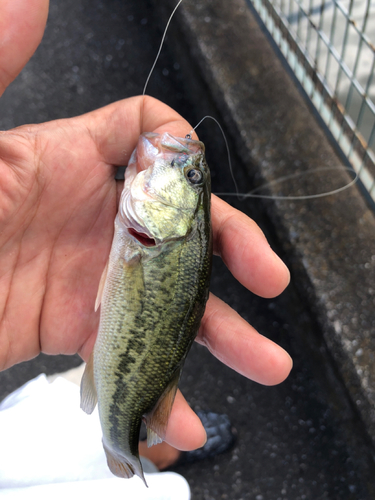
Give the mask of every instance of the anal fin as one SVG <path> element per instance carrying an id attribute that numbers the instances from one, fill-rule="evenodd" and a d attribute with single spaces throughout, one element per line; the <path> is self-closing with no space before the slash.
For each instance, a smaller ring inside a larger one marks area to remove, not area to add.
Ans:
<path id="1" fill-rule="evenodd" d="M 91 353 L 90 357 L 86 365 L 84 373 L 82 377 L 80 389 L 81 401 L 80 406 L 82 410 L 89 414 L 93 412 L 97 403 L 97 394 L 95 386 L 93 370 L 93 353 Z"/>
<path id="2" fill-rule="evenodd" d="M 165 438 L 165 436 L 169 418 L 175 397 L 181 373 L 181 367 L 175 373 L 169 383 L 153 410 L 148 414 L 144 415 L 144 420 L 147 427 L 147 443 L 148 447 L 162 442 Z"/>

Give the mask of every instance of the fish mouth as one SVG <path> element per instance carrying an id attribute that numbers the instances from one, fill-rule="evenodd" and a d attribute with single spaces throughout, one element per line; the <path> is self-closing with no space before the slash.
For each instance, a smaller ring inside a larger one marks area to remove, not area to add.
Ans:
<path id="1" fill-rule="evenodd" d="M 144 246 L 147 247 L 151 247 L 156 246 L 156 240 L 150 237 L 146 234 L 141 232 L 139 232 L 132 228 L 128 228 L 128 230 L 129 234 L 135 238 L 140 243 Z"/>

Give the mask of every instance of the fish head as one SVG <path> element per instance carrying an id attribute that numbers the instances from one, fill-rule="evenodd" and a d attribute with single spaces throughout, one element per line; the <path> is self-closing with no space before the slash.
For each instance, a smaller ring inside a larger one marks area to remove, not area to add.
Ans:
<path id="1" fill-rule="evenodd" d="M 136 149 L 131 158 L 126 171 L 124 189 L 120 200 L 119 215 L 121 221 L 128 229 L 130 234 L 137 238 L 141 243 L 146 243 L 147 238 L 149 244 L 144 246 L 154 246 L 173 239 L 179 239 L 187 236 L 196 225 L 202 210 L 209 213 L 210 193 L 210 173 L 205 159 L 204 146 L 202 142 L 186 138 L 178 138 L 166 133 L 162 135 L 147 133 L 141 135 Z"/>

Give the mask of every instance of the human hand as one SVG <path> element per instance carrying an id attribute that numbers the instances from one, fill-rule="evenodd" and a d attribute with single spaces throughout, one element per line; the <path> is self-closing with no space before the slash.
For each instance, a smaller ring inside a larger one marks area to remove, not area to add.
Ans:
<path id="1" fill-rule="evenodd" d="M 183 138 L 190 127 L 174 110 L 151 98 L 135 97 L 111 105 L 80 117 L 24 127 L 0 133 L 0 306 L 2 311 L 0 329 L 0 365 L 2 369 L 37 355 L 41 351 L 51 354 L 71 354 L 77 352 L 86 360 L 92 350 L 98 325 L 98 318 L 93 309 L 100 276 L 106 262 L 111 244 L 116 206 L 117 190 L 113 166 L 126 164 L 140 134 L 144 131 L 169 132 Z M 281 292 L 288 283 L 288 271 L 269 246 L 263 234 L 254 222 L 213 195 L 212 202 L 212 218 L 214 237 L 214 251 L 221 256 L 233 274 L 246 287 L 261 296 L 272 297 Z M 291 367 L 290 358 L 281 348 L 260 335 L 228 306 L 211 295 L 197 340 L 208 347 L 219 359 L 246 376 L 265 384 L 278 383 L 286 377 Z M 167 440 L 179 448 L 193 448 L 202 444 L 204 437 L 203 431 L 180 394 L 171 416 Z M 186 424 L 192 430 L 188 439 L 177 431 Z"/>
<path id="2" fill-rule="evenodd" d="M 145 131 L 165 132 L 184 137 L 191 128 L 176 112 L 152 98 L 134 97 L 79 117 L 37 125 L 25 126 L 0 134 L 0 370 L 35 356 L 41 351 L 51 354 L 70 354 L 78 352 L 86 361 L 93 347 L 98 324 L 98 316 L 93 310 L 99 280 L 110 250 L 119 187 L 114 178 L 114 166 L 126 164 L 140 134 Z M 212 219 L 214 235 L 214 252 L 221 256 L 233 274 L 247 288 L 264 297 L 274 297 L 284 289 L 289 279 L 288 271 L 269 246 L 261 231 L 254 222 L 213 195 L 212 202 Z M 208 347 L 218 358 L 244 375 L 265 384 L 279 384 L 288 374 L 291 367 L 290 357 L 279 347 L 259 334 L 223 302 L 211 295 L 197 340 Z M 199 421 L 179 392 L 172 412 L 166 438 L 169 443 L 180 449 L 192 449 L 202 445 L 206 435 Z M 12 69 L 4 71 L 10 61 L 0 51 L 0 83 L 5 87 L 31 55 L 18 62 L 12 59 Z M 31 33 L 35 40 L 43 30 L 34 29 Z M 181 426 L 191 429 L 189 434 L 180 432 Z M 46 5 L 45 0 L 33 0 L 34 4 Z M 9 2 L 4 2 L 0 7 L 0 12 Z M 43 15 L 36 22 L 43 25 Z"/>

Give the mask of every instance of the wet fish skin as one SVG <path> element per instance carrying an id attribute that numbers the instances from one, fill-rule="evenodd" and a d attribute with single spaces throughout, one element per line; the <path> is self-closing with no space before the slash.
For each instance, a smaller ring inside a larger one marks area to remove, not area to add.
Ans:
<path id="1" fill-rule="evenodd" d="M 102 296 L 100 326 L 92 360 L 88 363 L 82 383 L 82 408 L 91 412 L 97 397 L 103 434 L 103 443 L 109 466 L 113 473 L 122 477 L 130 477 L 135 473 L 144 480 L 138 452 L 138 444 L 141 421 L 145 420 L 148 430 L 148 445 L 155 444 L 163 439 L 181 371 L 184 361 L 198 330 L 208 296 L 209 279 L 211 268 L 212 242 L 210 216 L 210 175 L 205 161 L 203 144 L 192 140 L 176 138 L 169 135 L 146 134 L 141 140 L 131 161 L 115 225 L 115 234 Z M 187 172 L 202 172 L 202 183 L 191 184 Z M 150 168 L 135 176 L 136 165 L 140 160 Z M 148 247 L 141 243 L 150 243 L 152 238 L 156 244 Z"/>

